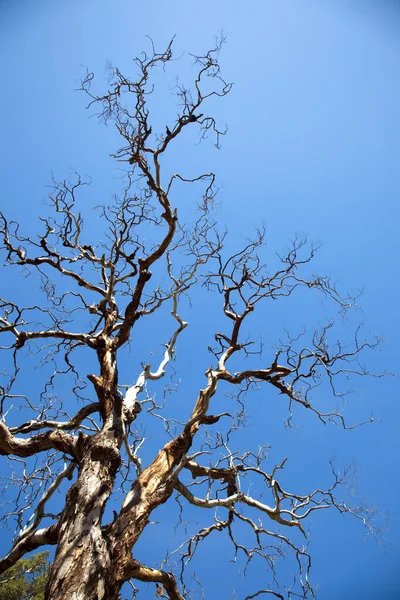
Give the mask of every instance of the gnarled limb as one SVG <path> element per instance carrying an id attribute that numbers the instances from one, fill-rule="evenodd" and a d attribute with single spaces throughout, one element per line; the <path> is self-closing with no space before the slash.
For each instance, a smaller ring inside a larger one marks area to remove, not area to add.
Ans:
<path id="1" fill-rule="evenodd" d="M 56 545 L 58 538 L 58 522 L 46 528 L 35 531 L 18 542 L 6 556 L 0 560 L 0 573 L 2 573 L 15 564 L 23 556 L 27 553 L 32 551 L 44 545 Z"/>
<path id="2" fill-rule="evenodd" d="M 152 568 L 145 566 L 135 559 L 133 559 L 125 566 L 125 578 L 133 578 L 140 581 L 161 584 L 157 586 L 156 596 L 160 596 L 167 597 L 171 600 L 184 600 L 184 598 L 180 592 L 175 578 L 172 573 L 165 572 L 161 570 Z"/>
<path id="3" fill-rule="evenodd" d="M 13 455 L 23 457 L 27 457 L 51 449 L 55 449 L 74 457 L 76 449 L 76 437 L 61 431 L 51 431 L 34 436 L 28 439 L 17 438 L 12 434 L 5 424 L 0 421 L 0 455 Z"/>
<path id="4" fill-rule="evenodd" d="M 28 433 L 42 429 L 47 428 L 61 430 L 70 430 L 77 429 L 88 416 L 99 411 L 100 403 L 93 403 L 85 406 L 76 413 L 74 417 L 67 421 L 53 421 L 48 419 L 40 420 L 31 420 L 20 425 L 9 428 L 9 432 L 14 435 L 21 433 Z"/>

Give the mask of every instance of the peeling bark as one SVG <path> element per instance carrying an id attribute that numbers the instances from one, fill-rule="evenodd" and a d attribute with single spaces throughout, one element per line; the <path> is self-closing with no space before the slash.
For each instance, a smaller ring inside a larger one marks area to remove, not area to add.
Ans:
<path id="1" fill-rule="evenodd" d="M 117 584 L 113 575 L 114 569 L 106 538 L 103 533 L 101 523 L 106 502 L 111 493 L 120 461 L 119 450 L 113 434 L 107 431 L 102 431 L 96 437 L 81 436 L 79 441 L 80 463 L 78 478 L 67 494 L 66 503 L 59 526 L 57 550 L 45 596 L 46 600 L 58 600 L 70 598 L 75 600 L 94 599 L 116 599 L 121 584 Z"/>

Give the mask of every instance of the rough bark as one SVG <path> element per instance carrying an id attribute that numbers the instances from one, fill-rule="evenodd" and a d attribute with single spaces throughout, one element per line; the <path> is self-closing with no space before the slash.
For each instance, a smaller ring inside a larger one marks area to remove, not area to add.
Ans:
<path id="1" fill-rule="evenodd" d="M 67 495 L 66 502 L 59 526 L 57 550 L 44 598 L 58 600 L 71 598 L 75 600 L 117 598 L 121 583 L 117 586 L 114 576 L 114 567 L 107 542 L 102 529 L 102 518 L 106 502 L 111 493 L 120 461 L 118 446 L 113 433 L 105 430 L 93 437 L 80 436 L 78 447 L 80 458 L 78 479 L 72 486 Z"/>

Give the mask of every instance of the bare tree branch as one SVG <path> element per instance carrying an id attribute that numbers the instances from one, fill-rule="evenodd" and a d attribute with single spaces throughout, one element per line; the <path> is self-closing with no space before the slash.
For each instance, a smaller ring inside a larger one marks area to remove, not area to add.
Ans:
<path id="1" fill-rule="evenodd" d="M 0 454 L 5 455 L 12 454 L 16 456 L 27 457 L 37 453 L 45 451 L 53 448 L 67 454 L 74 456 L 75 450 L 76 439 L 72 436 L 61 431 L 52 431 L 36 435 L 26 440 L 14 437 L 4 423 L 0 422 Z"/>
<path id="2" fill-rule="evenodd" d="M 3 572 L 12 566 L 23 556 L 27 553 L 32 551 L 44 545 L 53 545 L 57 543 L 57 536 L 58 524 L 55 524 L 50 527 L 38 530 L 28 536 L 23 538 L 4 558 L 0 560 L 0 572 Z"/>

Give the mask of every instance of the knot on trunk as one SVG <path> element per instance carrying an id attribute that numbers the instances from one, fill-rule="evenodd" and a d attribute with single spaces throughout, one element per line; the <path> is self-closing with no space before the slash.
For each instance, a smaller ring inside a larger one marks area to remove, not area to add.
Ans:
<path id="1" fill-rule="evenodd" d="M 141 412 L 142 408 L 142 407 L 140 403 L 141 402 L 135 401 L 132 407 L 123 406 L 123 414 L 125 422 L 129 424 L 136 419 L 137 415 Z"/>
<path id="2" fill-rule="evenodd" d="M 103 430 L 98 434 L 91 436 L 84 434 L 81 432 L 79 433 L 77 445 L 80 461 L 84 461 L 86 458 L 92 461 L 98 461 L 106 465 L 107 463 L 114 470 L 118 469 L 121 463 L 120 451 L 116 440 L 113 434 L 107 430 Z"/>

